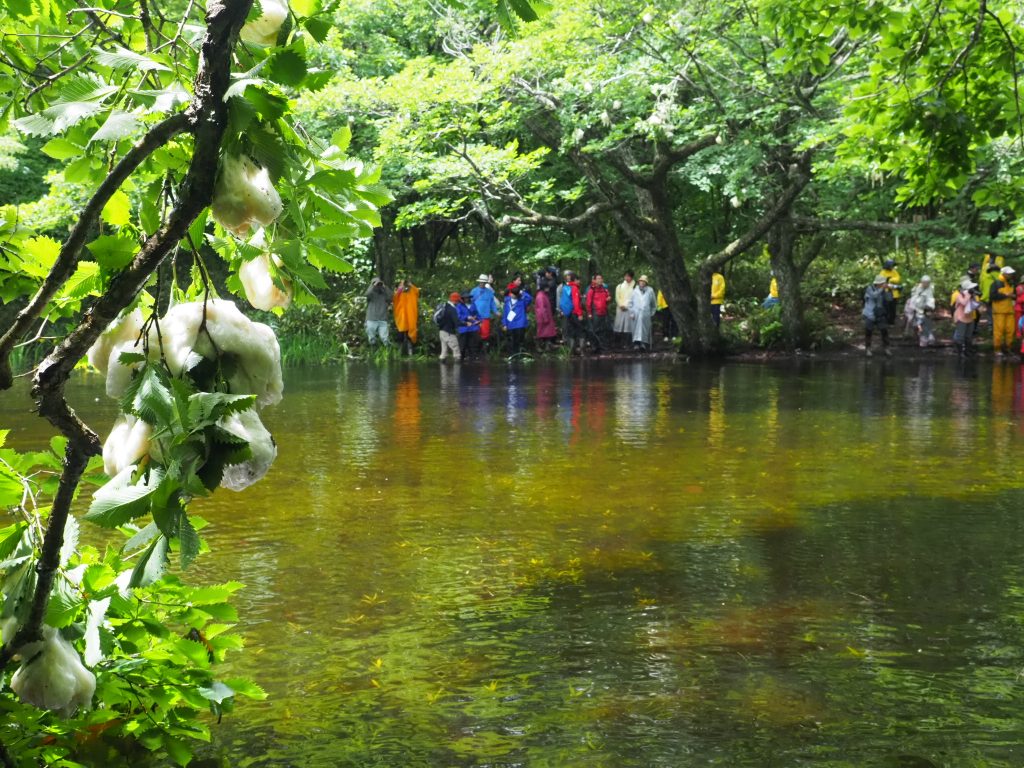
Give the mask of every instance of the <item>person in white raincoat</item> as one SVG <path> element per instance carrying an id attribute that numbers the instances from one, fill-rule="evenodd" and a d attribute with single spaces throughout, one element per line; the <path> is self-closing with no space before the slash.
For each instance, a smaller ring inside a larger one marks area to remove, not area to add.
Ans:
<path id="1" fill-rule="evenodd" d="M 932 325 L 932 314 L 935 309 L 934 287 L 929 276 L 925 274 L 914 287 L 910 298 L 907 302 L 906 312 L 912 326 L 919 333 L 919 347 L 926 347 L 935 341 Z"/>
<path id="2" fill-rule="evenodd" d="M 652 343 L 652 320 L 657 310 L 656 292 L 648 285 L 647 275 L 642 275 L 637 281 L 637 287 L 631 297 L 629 306 L 630 314 L 633 324 L 632 340 L 635 348 L 640 351 L 647 351 Z"/>

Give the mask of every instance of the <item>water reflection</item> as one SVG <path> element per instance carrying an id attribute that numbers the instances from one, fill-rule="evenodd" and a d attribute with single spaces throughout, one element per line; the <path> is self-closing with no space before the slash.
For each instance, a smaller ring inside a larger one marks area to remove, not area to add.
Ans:
<path id="1" fill-rule="evenodd" d="M 266 413 L 282 451 L 268 479 L 243 494 L 218 493 L 196 504 L 212 546 L 192 575 L 212 582 L 238 578 L 247 584 L 239 606 L 249 650 L 224 672 L 255 677 L 272 695 L 265 705 L 244 704 L 214 732 L 229 763 L 256 766 L 489 766 L 890 765 L 906 754 L 946 765 L 1024 765 L 1017 676 L 1024 658 L 1024 524 L 1017 478 L 1024 382 L 1019 367 L 874 361 L 789 367 L 579 363 L 521 366 L 396 364 L 290 376 L 285 401 Z"/>

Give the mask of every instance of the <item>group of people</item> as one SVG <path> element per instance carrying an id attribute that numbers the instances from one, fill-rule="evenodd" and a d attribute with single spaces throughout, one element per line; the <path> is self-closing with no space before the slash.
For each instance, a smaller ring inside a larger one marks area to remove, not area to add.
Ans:
<path id="1" fill-rule="evenodd" d="M 441 339 L 441 360 L 472 358 L 500 343 L 498 333 L 499 328 L 509 358 L 522 354 L 531 310 L 535 319 L 534 338 L 538 350 L 543 351 L 557 344 L 560 320 L 562 340 L 571 354 L 583 354 L 588 347 L 597 354 L 615 348 L 648 351 L 653 343 L 653 320 L 658 310 L 658 297 L 645 274 L 635 280 L 633 271 L 627 271 L 613 296 L 600 273 L 595 274 L 585 288 L 575 272 L 568 270 L 560 276 L 557 267 L 546 267 L 533 274 L 533 285 L 527 285 L 517 272 L 499 296 L 490 275 L 480 274 L 472 291 L 451 293 L 446 303 L 435 312 L 434 319 L 438 326 Z"/>
<path id="2" fill-rule="evenodd" d="M 601 273 L 595 273 L 585 287 L 575 272 L 550 266 L 532 273 L 532 286 L 525 283 L 521 273 L 516 273 L 500 294 L 491 275 L 480 274 L 473 289 L 452 294 L 434 310 L 433 319 L 439 330 L 442 360 L 476 357 L 503 343 L 509 358 L 522 354 L 531 311 L 535 319 L 534 338 L 537 350 L 544 351 L 557 344 L 561 324 L 561 339 L 570 354 L 583 354 L 588 349 L 597 354 L 616 349 L 648 352 L 654 344 L 654 319 L 660 319 L 663 338 L 674 341 L 679 331 L 663 294 L 651 287 L 647 275 L 636 276 L 628 269 L 612 293 Z M 389 308 L 392 312 L 402 353 L 410 354 L 418 338 L 419 288 L 406 279 L 399 280 L 391 292 L 380 278 L 373 278 L 367 290 L 366 333 L 370 347 L 389 345 Z M 719 324 L 725 296 L 725 277 L 717 271 L 712 277 L 710 302 L 713 322 Z"/>
<path id="3" fill-rule="evenodd" d="M 986 256 L 982 263 L 971 263 L 950 297 L 949 306 L 954 324 L 953 343 L 959 355 L 966 356 L 972 353 L 983 315 L 990 317 L 994 353 L 999 357 L 1010 354 L 1015 338 L 1024 338 L 1024 283 L 1014 284 L 1015 269 L 1004 263 L 1002 258 Z M 872 340 L 875 330 L 880 333 L 883 354 L 891 356 L 889 330 L 896 323 L 897 307 L 902 291 L 901 279 L 895 262 L 888 259 L 865 292 L 862 312 L 865 330 L 865 355 L 872 356 Z M 913 287 L 904 307 L 904 333 L 912 329 L 917 335 L 920 348 L 935 345 L 934 316 L 937 306 L 934 286 L 929 275 L 924 275 Z M 1019 351 L 1024 356 L 1024 342 Z"/>

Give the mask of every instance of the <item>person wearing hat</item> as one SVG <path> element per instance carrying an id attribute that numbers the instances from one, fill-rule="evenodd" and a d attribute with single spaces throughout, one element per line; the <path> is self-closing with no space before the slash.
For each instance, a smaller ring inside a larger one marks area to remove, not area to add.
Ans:
<path id="1" fill-rule="evenodd" d="M 388 309 L 392 299 L 391 295 L 384 283 L 379 277 L 374 277 L 366 292 L 367 306 L 365 318 L 365 328 L 370 348 L 374 347 L 378 342 L 385 347 L 389 345 L 388 315 Z"/>
<path id="2" fill-rule="evenodd" d="M 440 358 L 442 362 L 446 360 L 450 351 L 453 360 L 457 362 L 461 360 L 461 353 L 457 336 L 460 323 L 457 305 L 461 303 L 461 295 L 457 292 L 451 292 L 447 301 L 435 314 L 435 320 L 438 327 L 441 345 Z"/>
<path id="3" fill-rule="evenodd" d="M 873 333 L 876 329 L 880 332 L 884 352 L 886 356 L 890 356 L 888 327 L 889 308 L 894 302 L 892 295 L 888 288 L 886 275 L 879 273 L 874 279 L 873 283 L 865 290 L 862 314 L 865 325 L 865 353 L 868 357 L 872 356 L 871 345 Z"/>
<path id="4" fill-rule="evenodd" d="M 1010 280 L 1015 271 L 1011 266 L 1003 266 L 992 282 L 988 297 L 992 315 L 993 333 L 993 348 L 997 357 L 1009 352 L 1014 336 L 1013 320 L 1014 306 L 1014 290 Z"/>
<path id="5" fill-rule="evenodd" d="M 635 349 L 644 352 L 651 348 L 653 340 L 652 320 L 657 310 L 657 304 L 655 292 L 648 284 L 648 279 L 646 275 L 641 275 L 637 281 L 637 287 L 631 298 L 630 309 L 633 319 L 633 333 L 632 338 Z"/>
<path id="6" fill-rule="evenodd" d="M 961 282 L 959 289 L 954 294 L 954 307 L 953 318 L 955 326 L 953 337 L 954 345 L 961 357 L 968 355 L 971 351 L 975 321 L 980 310 L 981 304 L 978 300 L 978 284 L 965 277 Z"/>
<path id="7" fill-rule="evenodd" d="M 490 285 L 491 281 L 490 276 L 486 274 L 480 274 L 477 280 L 478 285 L 471 290 L 471 295 L 479 322 L 479 334 L 478 338 L 482 346 L 489 346 L 491 335 L 491 319 L 496 314 L 498 305 L 494 290 Z"/>
<path id="8" fill-rule="evenodd" d="M 460 302 L 455 306 L 459 316 L 459 325 L 457 333 L 462 360 L 470 359 L 476 356 L 479 348 L 479 336 L 480 322 L 470 290 L 460 293 Z"/>
<path id="9" fill-rule="evenodd" d="M 717 270 L 712 274 L 711 281 L 711 311 L 713 320 L 716 327 L 720 325 L 721 315 L 721 309 L 724 302 L 726 287 L 726 282 L 724 276 Z"/>

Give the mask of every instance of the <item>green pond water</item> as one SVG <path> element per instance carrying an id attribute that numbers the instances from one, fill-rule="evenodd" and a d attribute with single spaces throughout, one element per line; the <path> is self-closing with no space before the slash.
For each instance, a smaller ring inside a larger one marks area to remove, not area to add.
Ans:
<path id="1" fill-rule="evenodd" d="M 211 754 L 234 766 L 645 766 L 1024 766 L 1024 494 L 1019 470 L 1024 453 L 1024 369 L 1013 365 L 959 369 L 953 364 L 857 362 L 703 367 L 650 362 L 541 363 L 516 367 L 401 365 L 291 371 L 283 403 L 265 413 L 281 454 L 266 480 L 239 495 L 224 490 L 197 505 L 211 549 L 190 572 L 189 579 L 245 582 L 238 605 L 247 646 L 224 675 L 249 674 L 270 693 L 266 703 L 243 702 L 215 731 Z M 113 412 L 94 379 L 76 382 L 73 396 L 98 428 L 108 429 Z M 28 416 L 16 419 L 12 442 L 26 447 L 46 431 Z M 6 395 L 2 414 L 9 425 L 15 398 Z"/>

